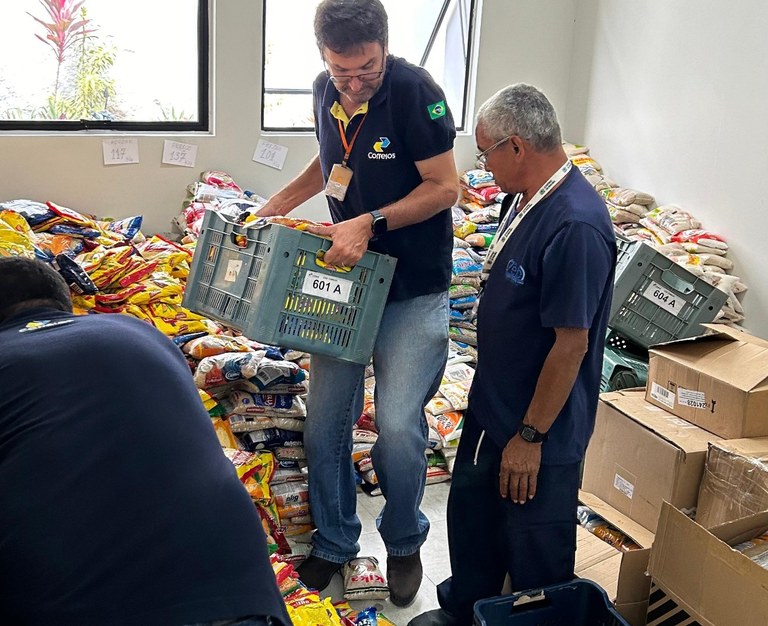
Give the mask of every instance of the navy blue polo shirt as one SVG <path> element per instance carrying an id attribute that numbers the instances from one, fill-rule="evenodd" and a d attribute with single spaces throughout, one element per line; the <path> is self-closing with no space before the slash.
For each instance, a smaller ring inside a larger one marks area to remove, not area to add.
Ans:
<path id="1" fill-rule="evenodd" d="M 170 340 L 145 322 L 121 314 L 76 316 L 51 309 L 34 309 L 0 323 L 0 624 L 44 624 L 176 625 L 257 615 L 273 615 L 283 624 L 290 623 L 268 559 L 265 536 L 258 513 L 222 450 L 181 352 Z"/>
<path id="2" fill-rule="evenodd" d="M 333 222 L 339 222 L 391 204 L 405 197 L 423 181 L 414 163 L 451 151 L 456 133 L 454 121 L 445 101 L 445 95 L 426 70 L 391 55 L 387 60 L 386 69 L 381 87 L 368 103 L 368 113 L 364 120 L 361 114 L 352 117 L 346 130 L 349 142 L 362 122 L 348 164 L 354 173 L 344 202 L 327 197 Z M 449 206 L 424 222 L 391 231 L 369 242 L 369 250 L 390 255 L 398 259 L 389 299 L 400 300 L 447 290 L 451 274 L 452 230 Z M 341 164 L 345 152 L 339 132 L 339 123 L 330 110 L 341 96 L 326 74 L 322 72 L 313 84 L 315 121 L 323 177 L 326 182 L 334 164 Z"/>
<path id="3" fill-rule="evenodd" d="M 573 168 L 558 188 L 534 207 L 518 226 L 495 262 L 480 300 L 477 324 L 479 360 L 469 399 L 470 410 L 497 445 L 504 447 L 517 431 L 533 396 L 538 377 L 555 339 L 554 327 L 589 328 L 589 345 L 570 396 L 550 430 L 548 441 L 542 445 L 542 464 L 564 464 L 581 461 L 593 430 L 601 377 L 603 350 L 612 294 L 616 252 L 614 233 L 605 205 L 577 168 Z"/>

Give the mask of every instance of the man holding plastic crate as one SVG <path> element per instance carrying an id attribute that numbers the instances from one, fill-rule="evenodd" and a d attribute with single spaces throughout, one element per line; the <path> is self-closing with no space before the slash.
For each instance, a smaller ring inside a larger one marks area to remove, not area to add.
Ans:
<path id="1" fill-rule="evenodd" d="M 471 624 L 475 601 L 500 594 L 507 573 L 516 592 L 563 582 L 574 578 L 579 467 L 593 429 L 600 384 L 603 347 L 612 294 L 616 249 L 612 226 L 603 201 L 563 152 L 559 125 L 552 105 L 537 88 L 519 83 L 499 91 L 480 108 L 476 132 L 479 161 L 485 164 L 505 192 L 517 195 L 490 248 L 484 266 L 485 287 L 478 310 L 478 363 L 452 479 L 448 508 L 448 530 L 452 577 L 437 586 L 440 608 L 412 619 L 411 626 Z"/>
<path id="2" fill-rule="evenodd" d="M 425 487 L 427 431 L 423 408 L 439 387 L 447 357 L 448 333 L 448 289 L 451 271 L 452 230 L 449 210 L 458 196 L 458 181 L 453 154 L 455 126 L 444 95 L 426 71 L 388 53 L 388 18 L 380 0 L 324 0 L 317 8 L 314 32 L 327 69 L 313 84 L 315 122 L 320 150 L 300 175 L 269 200 L 259 213 L 263 216 L 284 215 L 319 192 L 325 191 L 334 225 L 312 229 L 315 234 L 332 237 L 333 243 L 324 260 L 331 264 L 355 265 L 367 249 L 397 257 L 397 266 L 373 352 L 376 381 L 375 400 L 379 436 L 371 455 L 386 503 L 377 523 L 388 553 L 387 570 L 391 602 L 404 607 L 415 599 L 423 575 L 419 552 L 429 530 L 429 521 L 419 509 Z M 358 555 L 361 524 L 356 514 L 356 491 L 351 457 L 352 426 L 362 413 L 364 367 L 317 355 L 312 358 L 305 440 L 309 466 L 310 499 L 316 528 L 312 554 L 299 569 L 302 581 L 322 590 L 343 564 Z"/>

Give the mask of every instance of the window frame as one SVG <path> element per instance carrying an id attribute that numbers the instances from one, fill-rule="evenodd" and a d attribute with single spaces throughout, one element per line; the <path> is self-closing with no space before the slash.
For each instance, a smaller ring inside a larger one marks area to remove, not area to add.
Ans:
<path id="1" fill-rule="evenodd" d="M 481 0 L 469 0 L 465 69 L 464 74 L 463 113 L 461 123 L 455 127 L 458 132 L 464 132 L 467 128 L 468 120 L 471 116 L 469 111 L 474 91 L 474 86 L 471 82 L 473 77 L 472 71 L 477 61 L 475 47 L 479 40 L 479 36 L 474 32 L 479 22 L 478 15 L 481 9 Z M 274 134 L 307 134 L 314 133 L 314 127 L 301 127 L 293 126 L 285 127 L 265 126 L 265 96 L 270 92 L 289 95 L 294 94 L 304 94 L 312 96 L 312 87 L 304 89 L 267 89 L 265 80 L 266 76 L 266 3 L 270 0 L 262 0 L 262 39 L 261 48 L 262 52 L 260 128 L 262 132 Z M 446 16 L 451 0 L 444 0 L 419 64 L 424 63 L 430 52 Z"/>
<path id="2" fill-rule="evenodd" d="M 210 0 L 198 0 L 197 31 L 198 63 L 197 77 L 198 87 L 198 119 L 194 121 L 167 121 L 139 121 L 81 120 L 0 120 L 0 131 L 30 131 L 63 132 L 114 131 L 125 133 L 162 133 L 171 134 L 181 132 L 211 132 L 211 108 L 210 103 L 211 93 L 210 61 L 211 57 L 211 26 L 212 10 Z"/>

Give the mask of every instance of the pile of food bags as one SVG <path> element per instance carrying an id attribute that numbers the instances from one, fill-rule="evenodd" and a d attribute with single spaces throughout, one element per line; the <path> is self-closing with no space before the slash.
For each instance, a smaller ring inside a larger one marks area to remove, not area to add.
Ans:
<path id="1" fill-rule="evenodd" d="M 706 282 L 729 294 L 726 302 L 714 321 L 736 326 L 744 321 L 744 311 L 738 296 L 748 289 L 739 276 L 732 275 L 733 263 L 727 258 L 728 244 L 723 237 L 706 229 L 691 213 L 674 204 L 656 206 L 655 198 L 651 194 L 620 186 L 604 174 L 602 166 L 591 156 L 587 147 L 568 143 L 564 146 L 569 157 L 603 198 L 616 230 L 630 239 L 643 241 Z"/>

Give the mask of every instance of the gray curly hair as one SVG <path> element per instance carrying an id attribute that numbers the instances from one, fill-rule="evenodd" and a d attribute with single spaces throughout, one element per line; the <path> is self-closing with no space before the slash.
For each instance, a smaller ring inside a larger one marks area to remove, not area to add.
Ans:
<path id="1" fill-rule="evenodd" d="M 554 108 L 545 95 L 534 86 L 522 83 L 505 87 L 489 98 L 480 108 L 477 115 L 477 123 L 482 125 L 484 133 L 492 140 L 499 140 L 514 135 L 528 141 L 536 151 L 547 152 L 562 146 L 561 131 Z"/>

